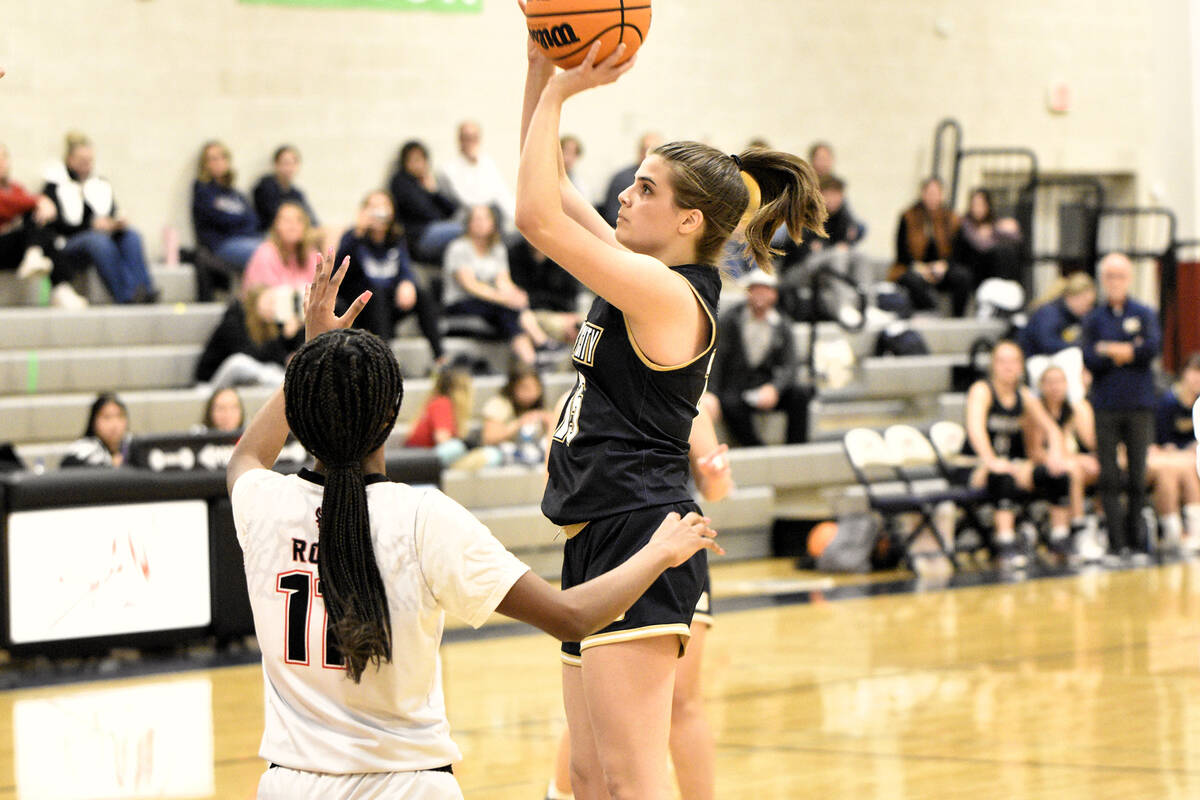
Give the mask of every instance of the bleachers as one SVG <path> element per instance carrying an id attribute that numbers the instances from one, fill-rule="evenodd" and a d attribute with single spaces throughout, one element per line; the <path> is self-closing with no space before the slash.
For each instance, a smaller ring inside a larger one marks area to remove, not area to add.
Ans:
<path id="1" fill-rule="evenodd" d="M 26 463 L 55 467 L 71 441 L 80 435 L 95 392 L 117 388 L 128 405 L 135 432 L 152 433 L 186 430 L 199 422 L 209 390 L 190 385 L 194 366 L 207 337 L 225 312 L 223 303 L 193 304 L 191 268 L 155 269 L 168 302 L 136 306 L 105 305 L 103 290 L 93 281 L 89 292 L 96 304 L 82 312 L 24 306 L 0 308 L 0 441 L 14 441 Z M 769 524 L 776 518 L 811 518 L 829 515 L 839 494 L 854 481 L 837 439 L 850 426 L 899 421 L 922 423 L 941 417 L 961 418 L 961 395 L 949 394 L 951 366 L 965 362 L 965 349 L 978 335 L 998 336 L 1001 323 L 917 317 L 911 322 L 928 344 L 931 355 L 899 358 L 873 356 L 878 327 L 846 335 L 858 360 L 855 379 L 846 387 L 822 391 L 811 406 L 813 444 L 735 450 L 730 453 L 738 489 L 724 502 L 710 507 L 725 548 L 734 557 L 755 557 L 769 553 Z M 506 466 L 474 473 L 449 470 L 443 478 L 446 491 L 480 516 L 501 539 L 542 574 L 557 575 L 562 539 L 538 511 L 544 477 L 540 470 Z M 432 359 L 426 342 L 407 324 L 392 345 L 407 377 L 406 395 L 393 443 L 399 443 L 429 395 Z M 484 358 L 500 370 L 508 355 L 507 345 L 448 337 L 445 347 L 452 358 L 461 352 Z M 575 375 L 565 364 L 545 375 L 548 399 L 570 389 Z M 503 385 L 503 374 L 476 377 L 474 413 Z M 241 388 L 248 415 L 254 413 L 271 393 L 267 388 Z M 782 442 L 782 415 L 763 415 L 767 441 Z M 795 325 L 796 347 L 802 356 L 808 352 L 811 327 Z M 0 275 L 0 302 L 11 298 L 19 286 L 11 275 Z M 833 323 L 821 323 L 816 334 L 822 338 L 845 335 Z"/>

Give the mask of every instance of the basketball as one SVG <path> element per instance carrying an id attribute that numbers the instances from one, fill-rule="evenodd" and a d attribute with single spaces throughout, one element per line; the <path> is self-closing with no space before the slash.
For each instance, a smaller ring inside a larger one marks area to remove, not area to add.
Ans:
<path id="1" fill-rule="evenodd" d="M 582 63 L 593 43 L 598 40 L 602 43 L 596 61 L 602 61 L 616 50 L 620 43 L 626 44 L 625 59 L 631 57 L 645 40 L 651 21 L 651 0 L 528 0 L 526 7 L 527 24 L 530 36 L 550 59 L 563 68 L 570 68 Z"/>
<path id="2" fill-rule="evenodd" d="M 837 536 L 837 523 L 833 521 L 825 521 L 816 525 L 810 530 L 807 541 L 807 549 L 810 556 L 817 559 L 822 554 L 830 542 Z"/>

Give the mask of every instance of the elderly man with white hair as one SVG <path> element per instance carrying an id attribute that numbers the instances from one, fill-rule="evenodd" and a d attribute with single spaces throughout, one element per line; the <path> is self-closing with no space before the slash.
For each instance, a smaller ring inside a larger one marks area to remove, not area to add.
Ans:
<path id="1" fill-rule="evenodd" d="M 1111 553 L 1127 560 L 1133 552 L 1147 552 L 1151 547 L 1146 531 L 1141 530 L 1142 508 L 1146 501 L 1146 456 L 1154 435 L 1154 411 L 1156 400 L 1152 363 L 1161 351 L 1162 340 L 1157 311 L 1129 297 L 1134 267 L 1126 255 L 1115 253 L 1107 255 L 1098 265 L 1103 300 L 1083 319 L 1081 341 L 1085 364 L 1094 377 L 1090 397 L 1095 410 L 1098 454 L 1101 463 L 1100 490 L 1106 518 Z M 1117 459 L 1118 445 L 1124 443 L 1128 466 L 1123 474 Z M 1128 498 L 1123 506 L 1122 495 Z"/>

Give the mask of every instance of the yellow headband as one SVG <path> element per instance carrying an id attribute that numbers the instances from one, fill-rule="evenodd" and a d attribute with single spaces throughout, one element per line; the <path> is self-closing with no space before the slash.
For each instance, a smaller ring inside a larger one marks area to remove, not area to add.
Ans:
<path id="1" fill-rule="evenodd" d="M 748 223 L 753 216 L 760 208 L 762 199 L 761 189 L 754 177 L 744 170 L 741 170 L 740 176 L 749 194 L 749 200 L 747 208 L 742 217 L 740 224 L 744 225 Z"/>

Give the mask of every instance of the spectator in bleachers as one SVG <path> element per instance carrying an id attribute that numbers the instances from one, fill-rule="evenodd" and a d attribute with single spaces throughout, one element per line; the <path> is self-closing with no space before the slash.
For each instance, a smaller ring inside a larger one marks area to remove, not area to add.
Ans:
<path id="1" fill-rule="evenodd" d="M 1124 254 L 1113 253 L 1101 260 L 1099 270 L 1104 300 L 1083 319 L 1081 338 L 1084 361 L 1093 378 L 1090 399 L 1096 413 L 1098 455 L 1101 463 L 1100 488 L 1108 528 L 1109 542 L 1114 554 L 1124 559 L 1136 549 L 1144 551 L 1149 545 L 1141 531 L 1142 510 L 1146 497 L 1146 456 L 1154 435 L 1155 388 L 1151 362 L 1160 354 L 1162 340 L 1156 312 L 1128 295 L 1133 275 L 1132 264 Z M 1128 469 L 1123 474 L 1117 459 L 1119 444 L 1124 444 Z"/>
<path id="2" fill-rule="evenodd" d="M 207 400 L 201 428 L 206 431 L 223 432 L 237 432 L 244 426 L 245 411 L 242 400 L 236 389 L 229 387 L 215 389 Z"/>
<path id="3" fill-rule="evenodd" d="M 1089 527 L 1085 504 L 1086 490 L 1098 481 L 1100 469 L 1096 454 L 1096 433 L 1094 411 L 1086 398 L 1073 403 L 1069 397 L 1067 375 L 1061 366 L 1051 365 L 1042 372 L 1038 384 L 1040 401 L 1049 416 L 1062 433 L 1064 445 L 1064 458 L 1068 466 L 1070 478 L 1070 539 L 1081 553 L 1092 554 L 1093 542 L 1082 543 L 1081 536 L 1095 533 L 1094 527 Z M 1044 437 L 1038 437 L 1039 446 L 1034 460 L 1044 464 L 1048 443 Z"/>
<path id="4" fill-rule="evenodd" d="M 539 325 L 551 338 L 570 343 L 575 340 L 582 317 L 579 312 L 579 299 L 583 289 L 582 284 L 573 276 L 531 245 L 523 238 L 518 237 L 508 249 L 509 268 L 512 279 L 516 285 L 527 293 L 530 306 Z"/>
<path id="5" fill-rule="evenodd" d="M 435 362 L 441 363 L 444 355 L 438 324 L 439 314 L 435 298 L 423 287 L 410 266 L 405 241 L 396 222 L 391 197 L 387 192 L 379 190 L 369 193 L 361 204 L 354 228 L 346 233 L 339 244 L 336 261 L 339 265 L 348 255 L 350 264 L 339 293 L 339 301 L 348 305 L 364 291 L 370 290 L 374 296 L 355 321 L 355 325 L 370 331 L 387 341 L 394 337 L 396 323 L 415 312 L 422 332 L 428 342 Z"/>
<path id="6" fill-rule="evenodd" d="M 1079 346 L 1083 320 L 1096 304 L 1096 288 L 1092 277 L 1083 272 L 1076 272 L 1058 282 L 1055 287 L 1030 316 L 1028 323 L 1019 333 L 1019 341 L 1027 357 L 1038 355 L 1052 355 L 1068 348 Z"/>
<path id="7" fill-rule="evenodd" d="M 813 390 L 799 381 L 797 356 L 791 321 L 777 311 L 778 287 L 776 277 L 761 270 L 754 270 L 742 279 L 747 291 L 746 303 L 722 314 L 718 325 L 716 354 L 710 371 L 710 391 L 718 398 L 721 415 L 734 443 L 743 446 L 757 446 L 763 444 L 753 424 L 754 412 L 782 410 L 787 416 L 787 443 L 800 443 L 808 440 L 808 409 Z"/>
<path id="8" fill-rule="evenodd" d="M 389 182 L 397 219 L 404 229 L 409 249 L 414 258 L 425 263 L 441 264 L 448 243 L 464 234 L 464 227 L 457 217 L 461 205 L 448 189 L 440 185 L 432 168 L 427 148 L 420 141 L 410 140 L 402 146 L 395 171 Z"/>
<path id="9" fill-rule="evenodd" d="M 193 184 L 192 217 L 198 244 L 207 249 L 220 261 L 240 273 L 263 240 L 259 227 L 259 220 L 250 201 L 235 186 L 236 174 L 232 167 L 232 156 L 227 146 L 220 141 L 208 141 L 202 148 L 199 159 L 196 179 Z"/>
<path id="10" fill-rule="evenodd" d="M 852 279 L 862 288 L 871 283 L 873 277 L 869 261 L 857 247 L 866 236 L 867 226 L 853 216 L 845 199 L 845 182 L 836 176 L 826 175 L 820 178 L 820 187 L 829 215 L 825 223 L 826 236 L 822 238 L 809 231 L 804 233 L 801 243 L 797 244 L 787 235 L 786 228 L 780 228 L 772 244 L 783 251 L 780 268 L 787 291 L 807 292 L 813 271 L 826 267 Z M 839 309 L 852 302 L 853 289 L 842 284 L 834 284 L 829 291 L 830 297 L 821 299 L 827 308 L 824 316 L 837 320 Z"/>
<path id="11" fill-rule="evenodd" d="M 1193 409 L 1200 394 L 1200 353 L 1194 353 L 1185 363 L 1176 382 L 1158 398 L 1155 413 L 1155 441 L 1147 453 L 1147 471 L 1154 489 L 1154 499 L 1164 548 L 1181 547 L 1190 553 L 1200 551 L 1200 477 L 1195 468 L 1197 443 L 1194 430 Z"/>
<path id="12" fill-rule="evenodd" d="M 61 468 L 82 467 L 122 467 L 126 461 L 130 437 L 127 407 L 115 393 L 100 393 L 90 408 L 87 425 L 82 438 L 74 442 L 59 464 Z"/>
<path id="13" fill-rule="evenodd" d="M 907 290 L 914 308 L 918 310 L 932 310 L 937 308 L 936 292 L 950 296 L 952 316 L 964 316 L 971 292 L 971 277 L 965 269 L 952 261 L 954 238 L 960 225 L 957 215 L 944 205 L 944 188 L 940 179 L 932 177 L 922 182 L 920 199 L 901 215 L 896 233 L 896 281 Z"/>
<path id="14" fill-rule="evenodd" d="M 605 220 L 611 225 L 615 227 L 617 220 L 617 216 L 621 209 L 620 194 L 633 185 L 636 171 L 647 155 L 663 143 L 663 136 L 656 132 L 647 132 L 638 140 L 637 160 L 632 164 L 618 171 L 611 179 L 606 190 L 604 202 L 601 212 Z"/>
<path id="15" fill-rule="evenodd" d="M 459 153 L 443 168 L 450 192 L 465 206 L 489 205 L 501 211 L 503 224 L 511 223 L 515 214 L 515 196 L 504 180 L 494 160 L 482 150 L 482 131 L 478 122 L 468 120 L 461 123 L 458 129 Z"/>
<path id="16" fill-rule="evenodd" d="M 994 212 L 991 192 L 980 187 L 971 193 L 967 214 L 962 220 L 954 239 L 952 260 L 966 268 L 970 276 L 972 288 L 976 289 L 983 281 L 992 278 L 1018 282 L 1022 281 L 1021 266 L 1021 251 L 1022 237 L 1019 225 L 1016 220 L 1010 217 L 998 218 Z"/>
<path id="17" fill-rule="evenodd" d="M 577 136 L 567 134 L 560 137 L 560 145 L 566 173 L 568 178 L 580 195 L 590 203 L 594 202 L 595 198 L 591 188 L 578 173 L 577 166 L 584 153 L 582 142 Z"/>
<path id="18" fill-rule="evenodd" d="M 971 485 L 987 488 L 996 505 L 994 517 L 993 554 L 1001 566 L 1021 569 L 1027 562 L 1025 543 L 1018 541 L 1016 531 L 1016 508 L 1025 494 L 1050 500 L 1052 507 L 1052 527 L 1049 544 L 1052 551 L 1064 556 L 1070 552 L 1069 521 L 1070 467 L 1066 460 L 1063 434 L 1031 391 L 1023 384 L 1024 360 L 1020 347 L 1012 340 L 1003 340 L 993 347 L 989 377 L 975 382 L 968 391 L 966 405 L 967 454 L 978 456 L 980 462 L 971 475 Z M 1040 464 L 1030 460 L 1035 453 L 1040 455 Z"/>
<path id="19" fill-rule="evenodd" d="M 262 176 L 254 187 L 252 192 L 256 214 L 261 231 L 266 232 L 271 226 L 279 210 L 284 203 L 293 203 L 301 207 L 314 227 L 320 224 L 317 217 L 302 190 L 295 185 L 295 177 L 302 161 L 298 149 L 292 145 L 282 145 L 275 150 L 273 157 L 273 172 Z"/>
<path id="20" fill-rule="evenodd" d="M 258 286 L 271 288 L 286 287 L 303 294 L 304 289 L 312 282 L 320 256 L 318 248 L 318 232 L 313 229 L 306 211 L 300 204 L 287 200 L 279 208 L 266 239 L 258 246 L 247 263 L 242 282 L 243 291 Z"/>
<path id="21" fill-rule="evenodd" d="M 56 212 L 53 202 L 43 195 L 32 195 L 19 183 L 11 179 L 11 163 L 9 151 L 5 145 L 0 144 L 0 270 L 17 272 L 19 278 L 24 279 L 49 273 L 55 267 L 50 257 L 54 252 L 53 237 L 46 226 L 54 219 Z"/>
<path id="22" fill-rule="evenodd" d="M 90 139 L 73 131 L 67 135 L 64 162 L 55 164 L 46 173 L 43 194 L 55 204 L 56 217 L 50 226 L 61 242 L 62 257 L 78 265 L 90 262 L 94 264 L 110 294 L 117 303 L 154 302 L 158 296 L 147 267 L 141 237 L 119 213 L 112 186 L 107 180 L 94 174 L 95 155 Z"/>
<path id="23" fill-rule="evenodd" d="M 808 153 L 808 161 L 820 179 L 834 174 L 835 158 L 833 147 L 826 141 L 817 141 L 810 145 Z"/>
<path id="24" fill-rule="evenodd" d="M 447 248 L 444 265 L 443 298 L 446 315 L 479 316 L 507 338 L 516 357 L 526 364 L 535 364 L 538 350 L 556 350 L 561 346 L 549 338 L 539 325 L 529 306 L 528 295 L 513 284 L 509 271 L 506 250 L 501 238 L 497 213 L 491 206 L 480 205 L 471 207 L 466 235 L 456 240 Z"/>
<path id="25" fill-rule="evenodd" d="M 210 336 L 197 363 L 195 375 L 197 381 L 218 387 L 242 385 L 278 385 L 282 383 L 286 361 L 304 341 L 304 330 L 294 302 L 295 295 L 290 289 L 279 291 L 260 286 L 246 291 L 244 301 L 231 301 L 221 320 Z"/>
<path id="26" fill-rule="evenodd" d="M 411 428 L 405 443 L 405 447 L 424 448 L 434 448 L 442 464 L 449 466 L 458 460 L 467 452 L 473 404 L 473 383 L 469 372 L 456 369 L 445 369 L 436 374 L 431 392 L 418 418 Z"/>
<path id="27" fill-rule="evenodd" d="M 516 365 L 509 373 L 506 382 L 498 394 L 488 399 L 482 410 L 482 445 L 498 449 L 501 457 L 496 459 L 496 463 L 519 463 L 529 465 L 541 465 L 545 459 L 545 442 L 555 422 L 546 407 L 544 385 L 538 372 L 527 365 Z"/>

